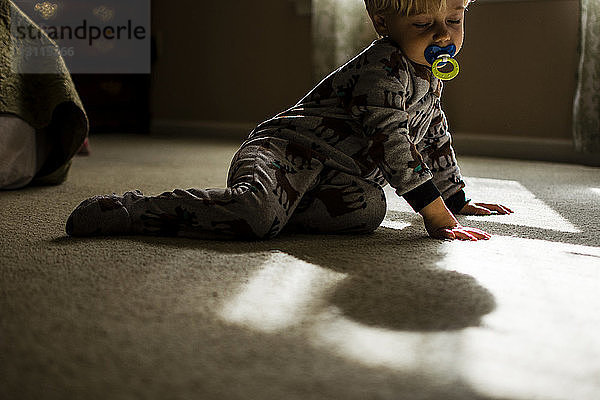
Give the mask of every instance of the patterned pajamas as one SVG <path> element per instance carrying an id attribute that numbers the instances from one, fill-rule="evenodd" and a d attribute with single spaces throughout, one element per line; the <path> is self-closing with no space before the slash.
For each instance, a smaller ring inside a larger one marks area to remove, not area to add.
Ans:
<path id="1" fill-rule="evenodd" d="M 106 225 L 89 232 L 75 232 L 80 235 L 97 234 L 136 234 L 185 237 L 205 239 L 265 239 L 274 237 L 285 227 L 286 231 L 310 233 L 367 233 L 377 228 L 385 216 L 386 210 L 385 195 L 380 185 L 373 180 L 352 176 L 340 171 L 325 168 L 318 158 L 290 156 L 289 148 L 294 145 L 283 139 L 262 139 L 247 142 L 233 157 L 228 176 L 227 188 L 191 189 L 166 192 L 158 196 L 144 196 L 139 192 L 128 192 L 123 196 L 104 196 L 100 203 L 100 213 L 108 214 L 117 212 L 124 206 L 127 210 L 131 224 L 128 228 L 124 220 L 115 230 Z"/>
<path id="2" fill-rule="evenodd" d="M 465 203 L 464 186 L 451 144 L 446 117 L 441 108 L 442 82 L 435 78 L 427 67 L 413 63 L 403 55 L 399 46 L 388 37 L 375 41 L 361 53 L 325 78 L 294 106 L 257 126 L 235 155 L 230 168 L 227 189 L 177 190 L 154 197 L 146 197 L 137 192 L 129 192 L 122 196 L 101 196 L 84 201 L 72 214 L 67 225 L 67 233 L 75 235 L 130 233 L 185 236 L 203 238 L 271 238 L 283 229 L 306 232 L 368 232 L 376 229 L 384 218 L 386 201 L 381 186 L 388 182 L 417 212 L 441 195 L 452 212 L 460 209 Z"/>

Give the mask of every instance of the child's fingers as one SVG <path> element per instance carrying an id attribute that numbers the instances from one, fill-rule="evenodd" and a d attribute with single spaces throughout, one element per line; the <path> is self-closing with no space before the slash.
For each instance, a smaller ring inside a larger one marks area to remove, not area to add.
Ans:
<path id="1" fill-rule="evenodd" d="M 441 239 L 455 240 L 453 239 L 475 241 L 482 240 L 486 240 L 490 239 L 491 235 L 483 231 L 476 228 L 462 227 L 455 228 L 442 228 L 437 231 L 436 232 L 434 237 Z"/>
<path id="2" fill-rule="evenodd" d="M 510 214 L 511 213 L 513 213 L 513 211 L 507 207 L 505 206 L 500 205 L 500 207 L 502 207 L 506 212 Z"/>
<path id="3" fill-rule="evenodd" d="M 488 209 L 484 207 L 479 206 L 474 208 L 476 209 L 474 210 L 476 215 L 489 215 L 493 213 Z"/>
<path id="4" fill-rule="evenodd" d="M 499 206 L 500 205 L 495 204 L 483 203 L 475 203 L 475 205 L 479 208 L 481 208 L 487 210 L 490 215 L 492 211 L 501 212 L 503 212 L 502 211 Z"/>
<path id="5" fill-rule="evenodd" d="M 473 235 L 468 232 L 463 230 L 459 230 L 456 234 L 456 237 L 461 240 L 465 240 L 476 241 L 479 240 Z"/>
<path id="6" fill-rule="evenodd" d="M 513 212 L 509 209 L 501 205 L 495 204 L 494 204 L 492 209 L 496 211 L 500 214 L 509 214 Z"/>
<path id="7" fill-rule="evenodd" d="M 470 233 L 479 239 L 487 240 L 491 238 L 491 235 L 488 233 L 479 229 L 475 228 L 466 228 L 468 229 Z"/>
<path id="8" fill-rule="evenodd" d="M 454 233 L 452 229 L 446 228 L 441 228 L 437 230 L 430 234 L 433 238 L 439 239 L 443 239 L 452 240 L 456 239 L 456 235 Z"/>
<path id="9" fill-rule="evenodd" d="M 486 232 L 483 231 L 475 228 L 464 227 L 462 228 L 454 231 L 456 232 L 457 231 L 461 233 L 461 237 L 465 240 L 471 240 L 475 241 L 480 240 L 486 240 L 490 239 L 491 235 Z"/>
<path id="10" fill-rule="evenodd" d="M 443 239 L 447 239 L 452 240 L 456 239 L 456 236 L 454 232 L 450 229 L 443 229 L 441 235 Z"/>
<path id="11" fill-rule="evenodd" d="M 478 205 L 472 204 L 467 204 L 461 209 L 460 214 L 467 215 L 487 215 L 492 213 L 488 210 Z"/>
<path id="12" fill-rule="evenodd" d="M 506 207 L 499 204 L 480 203 L 476 203 L 476 205 L 484 208 L 488 210 L 496 211 L 500 214 L 508 214 L 513 213 L 513 211 Z"/>
<path id="13" fill-rule="evenodd" d="M 469 205 L 469 207 L 468 208 L 464 210 L 463 214 L 470 215 L 488 215 L 492 214 L 492 212 L 486 208 L 481 205 L 483 204 L 479 203 L 475 205 Z"/>

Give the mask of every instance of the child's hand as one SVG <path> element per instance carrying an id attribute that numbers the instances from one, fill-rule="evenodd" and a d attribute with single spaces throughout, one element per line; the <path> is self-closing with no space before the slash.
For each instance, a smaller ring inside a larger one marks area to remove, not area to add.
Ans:
<path id="1" fill-rule="evenodd" d="M 453 214 L 446 207 L 441 197 L 439 197 L 420 211 L 424 219 L 425 227 L 430 237 L 438 239 L 445 239 L 454 240 L 454 239 L 475 241 L 480 240 L 485 240 L 490 239 L 491 235 L 479 229 L 461 226 Z"/>
<path id="2" fill-rule="evenodd" d="M 447 239 L 452 240 L 456 239 L 461 240 L 469 240 L 473 241 L 482 240 L 486 240 L 490 239 L 491 235 L 486 232 L 476 228 L 466 227 L 459 225 L 452 227 L 444 227 L 436 229 L 427 229 L 430 237 L 438 239 Z"/>
<path id="3" fill-rule="evenodd" d="M 477 203 L 474 204 L 468 203 L 460 210 L 459 214 L 464 215 L 486 215 L 497 214 L 504 215 L 514 213 L 509 208 L 499 204 Z"/>

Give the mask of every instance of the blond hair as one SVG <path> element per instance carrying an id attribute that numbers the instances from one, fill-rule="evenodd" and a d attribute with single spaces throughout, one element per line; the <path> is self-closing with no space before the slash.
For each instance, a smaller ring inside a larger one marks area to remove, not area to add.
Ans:
<path id="1" fill-rule="evenodd" d="M 365 0 L 366 9 L 372 20 L 374 15 L 399 14 L 405 16 L 409 16 L 424 13 L 430 13 L 442 10 L 446 7 L 446 0 Z M 464 0 L 465 7 L 473 0 Z"/>

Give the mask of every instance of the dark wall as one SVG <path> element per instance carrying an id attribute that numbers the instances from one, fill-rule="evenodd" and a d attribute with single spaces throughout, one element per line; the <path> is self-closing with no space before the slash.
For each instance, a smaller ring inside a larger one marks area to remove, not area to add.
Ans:
<path id="1" fill-rule="evenodd" d="M 158 60 L 154 67 L 151 105 L 154 120 L 165 120 L 255 124 L 292 105 L 312 87 L 310 17 L 296 14 L 293 0 L 218 1 L 177 0 L 172 2 L 157 0 L 153 3 L 153 29 L 158 41 Z M 444 105 L 453 133 L 461 133 L 571 139 L 571 114 L 577 63 L 578 22 L 579 2 L 575 0 L 544 0 L 534 1 L 476 2 L 469 9 L 466 22 L 467 35 L 464 48 L 459 57 L 461 72 L 460 77 L 446 84 Z"/>
<path id="2" fill-rule="evenodd" d="M 574 0 L 519 1 L 485 3 L 476 1 L 468 10 L 466 20 L 466 37 L 463 49 L 459 56 L 461 71 L 459 77 L 447 84 L 444 95 L 444 106 L 453 132 L 460 133 L 571 139 L 572 109 L 576 81 L 579 8 L 579 2 Z"/>
<path id="3" fill-rule="evenodd" d="M 293 1 L 279 0 L 239 1 L 207 1 L 187 0 L 167 1 L 159 0 L 153 2 L 152 18 L 153 30 L 157 38 L 158 58 L 153 71 L 152 111 L 154 119 L 196 121 L 259 122 L 297 102 L 311 87 L 311 50 L 310 17 L 296 15 Z"/>

